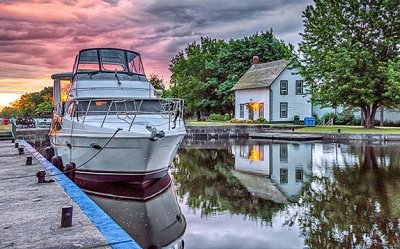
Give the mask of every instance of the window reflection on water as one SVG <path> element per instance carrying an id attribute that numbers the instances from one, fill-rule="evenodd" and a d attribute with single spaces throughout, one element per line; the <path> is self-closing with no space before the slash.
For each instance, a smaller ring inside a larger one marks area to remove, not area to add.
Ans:
<path id="1" fill-rule="evenodd" d="M 400 149 L 399 145 L 339 144 L 307 143 L 275 143 L 264 141 L 206 141 L 186 140 L 178 152 L 179 161 L 174 162 L 172 174 L 177 186 L 178 199 L 188 221 L 188 228 L 184 237 L 187 248 L 330 248 L 399 248 L 400 188 L 400 157 L 396 153 Z M 224 235 L 221 240 L 209 237 L 210 233 Z M 245 233 L 246 239 L 240 240 Z"/>

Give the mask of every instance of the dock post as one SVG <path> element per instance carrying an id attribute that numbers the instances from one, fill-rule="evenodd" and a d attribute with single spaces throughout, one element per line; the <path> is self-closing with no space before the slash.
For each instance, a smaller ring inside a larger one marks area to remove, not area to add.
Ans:
<path id="1" fill-rule="evenodd" d="M 28 154 L 30 155 L 27 155 L 26 161 L 26 165 L 32 165 L 32 155 Z"/>
<path id="2" fill-rule="evenodd" d="M 61 228 L 62 227 L 68 227 L 72 226 L 72 220 L 73 210 L 73 206 L 71 205 L 67 205 L 62 207 Z"/>
<path id="3" fill-rule="evenodd" d="M 36 174 L 37 179 L 38 177 L 38 183 L 46 183 L 45 177 L 46 173 L 44 170 L 39 170 Z"/>
<path id="4" fill-rule="evenodd" d="M 24 146 L 20 145 L 19 147 L 18 145 L 18 154 L 20 155 L 24 154 Z"/>
<path id="5" fill-rule="evenodd" d="M 75 174 L 76 164 L 74 162 L 70 162 L 65 165 L 65 172 L 66 176 L 72 180 L 73 182 L 75 179 Z"/>

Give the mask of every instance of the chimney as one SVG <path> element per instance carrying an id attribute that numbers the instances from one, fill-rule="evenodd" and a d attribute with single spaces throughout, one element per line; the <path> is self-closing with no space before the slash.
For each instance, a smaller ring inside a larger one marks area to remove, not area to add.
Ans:
<path id="1" fill-rule="evenodd" d="M 253 66 L 255 64 L 259 64 L 259 57 L 257 56 L 253 56 L 252 61 Z"/>

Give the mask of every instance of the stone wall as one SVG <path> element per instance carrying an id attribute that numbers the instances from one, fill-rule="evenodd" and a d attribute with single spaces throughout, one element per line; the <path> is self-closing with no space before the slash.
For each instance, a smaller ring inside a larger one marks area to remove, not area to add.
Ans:
<path id="1" fill-rule="evenodd" d="M 266 132 L 270 131 L 270 127 L 265 125 L 234 125 L 236 126 L 231 125 L 223 126 L 225 125 L 217 126 L 199 126 L 186 126 L 187 133 L 187 137 L 198 139 L 206 139 L 229 138 L 248 138 L 250 133 L 257 133 Z"/>
<path id="2" fill-rule="evenodd" d="M 17 129 L 17 139 L 23 139 L 28 142 L 30 143 L 37 144 L 37 143 L 44 144 L 48 141 L 49 141 L 49 135 L 48 137 L 49 129 L 47 128 L 26 128 L 24 129 Z"/>

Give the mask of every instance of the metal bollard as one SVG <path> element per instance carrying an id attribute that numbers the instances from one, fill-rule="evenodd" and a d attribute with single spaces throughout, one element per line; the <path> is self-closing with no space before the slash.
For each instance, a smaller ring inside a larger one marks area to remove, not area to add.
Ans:
<path id="1" fill-rule="evenodd" d="M 73 181 L 75 180 L 75 174 L 76 164 L 74 162 L 70 162 L 65 165 L 65 175 Z"/>
<path id="2" fill-rule="evenodd" d="M 19 143 L 17 142 L 15 142 L 15 148 L 19 148 Z"/>
<path id="3" fill-rule="evenodd" d="M 37 179 L 38 177 L 38 183 L 46 183 L 45 177 L 46 173 L 44 170 L 39 170 L 36 174 Z"/>
<path id="4" fill-rule="evenodd" d="M 72 220 L 73 210 L 73 206 L 71 205 L 67 205 L 62 207 L 61 228 L 62 227 L 68 227 L 72 226 Z"/>
<path id="5" fill-rule="evenodd" d="M 11 143 L 15 143 L 15 139 L 10 140 L 13 142 Z"/>
<path id="6" fill-rule="evenodd" d="M 52 164 L 58 169 L 62 172 L 63 172 L 64 168 L 62 161 L 62 158 L 59 156 L 53 156 L 51 160 Z"/>
<path id="7" fill-rule="evenodd" d="M 18 154 L 20 155 L 24 154 L 24 148 L 21 144 L 18 148 Z"/>
<path id="8" fill-rule="evenodd" d="M 32 155 L 27 155 L 26 161 L 26 165 L 32 165 Z"/>

